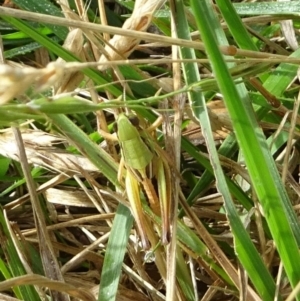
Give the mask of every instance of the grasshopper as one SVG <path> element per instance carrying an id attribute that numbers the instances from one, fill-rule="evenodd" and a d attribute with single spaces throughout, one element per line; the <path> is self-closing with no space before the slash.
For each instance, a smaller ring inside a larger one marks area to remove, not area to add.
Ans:
<path id="1" fill-rule="evenodd" d="M 143 214 L 140 196 L 140 188 L 143 187 L 149 201 L 151 207 L 155 214 L 160 215 L 162 219 L 162 243 L 165 244 L 169 243 L 170 237 L 170 203 L 171 193 L 169 185 L 170 174 L 169 165 L 160 153 L 160 149 L 148 131 L 146 130 L 140 132 L 124 114 L 120 114 L 117 120 L 117 133 L 118 139 L 121 149 L 122 160 L 126 168 L 125 183 L 126 190 L 133 214 L 136 221 L 141 238 L 142 245 L 144 249 L 149 249 L 150 245 L 147 236 L 147 231 L 148 223 L 147 219 Z M 156 178 L 158 194 L 156 191 L 152 182 Z"/>

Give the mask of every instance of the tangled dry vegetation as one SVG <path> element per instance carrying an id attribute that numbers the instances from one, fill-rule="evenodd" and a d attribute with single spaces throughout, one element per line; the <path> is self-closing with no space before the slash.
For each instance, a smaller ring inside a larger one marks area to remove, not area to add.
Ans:
<path id="1" fill-rule="evenodd" d="M 273 300 L 275 293 L 282 297 L 291 294 L 297 283 L 281 273 L 282 252 L 276 250 L 272 226 L 255 185 L 251 167 L 238 150 L 234 134 L 238 135 L 237 122 L 229 113 L 201 43 L 198 31 L 191 34 L 192 40 L 178 40 L 176 29 L 171 20 L 169 30 L 171 37 L 166 37 L 161 30 L 157 35 L 147 32 L 154 19 L 160 31 L 158 13 L 169 11 L 170 19 L 178 7 L 171 1 L 136 0 L 132 12 L 121 28 L 108 27 L 104 2 L 98 1 L 101 26 L 89 23 L 88 9 L 82 1 L 75 0 L 77 14 L 66 0 L 57 4 L 65 18 L 45 16 L 45 22 L 68 26 L 68 33 L 62 47 L 51 44 L 35 50 L 34 62 L 29 55 L 22 56 L 23 62 L 5 60 L 5 53 L 0 68 L 0 104 L 2 117 L 0 139 L 1 168 L 0 199 L 2 205 L 0 241 L 1 300 L 141 300 Z M 263 80 L 291 53 L 296 41 L 288 34 L 285 43 L 278 34 L 276 42 L 256 34 L 255 38 L 265 45 L 263 51 L 249 51 L 229 46 L 219 47 L 223 54 L 241 57 L 249 55 L 251 59 L 240 62 L 239 68 L 230 71 L 236 85 L 245 84 L 255 106 L 266 109 L 266 119 L 256 112 L 259 128 L 263 130 L 277 167 L 286 189 L 293 206 L 286 209 L 294 225 L 299 223 L 293 217 L 299 205 L 298 169 L 299 165 L 298 138 L 298 101 L 292 115 L 293 99 L 299 88 L 295 69 L 281 95 L 277 97 L 265 88 Z M 134 170 L 126 156 L 125 141 L 118 141 L 112 128 L 123 111 L 138 116 L 143 130 L 137 140 L 149 147 L 153 154 L 147 168 Z M 179 58 L 187 58 L 178 51 L 179 47 L 193 47 L 199 59 L 197 70 L 203 79 L 194 86 L 187 81 Z M 147 243 L 141 244 L 141 231 L 139 222 L 134 222 L 130 209 L 137 220 L 129 194 L 132 188 L 143 204 L 142 223 L 146 223 L 145 235 L 150 247 L 146 250 Z M 1 7 L 0 16 L 11 16 L 43 22 L 42 16 L 22 10 L 17 3 L 12 10 Z M 168 220 L 151 206 L 151 196 L 161 197 L 161 186 L 167 191 Z M 209 127 L 203 121 L 191 94 L 204 92 L 207 100 L 205 112 L 209 121 Z M 223 178 L 230 192 L 237 217 L 233 217 L 220 183 Z M 246 233 L 252 246 L 244 245 L 233 226 L 238 219 L 238 228 Z M 191 27 L 197 25 L 190 8 L 186 7 L 185 14 Z M 148 135 L 147 129 L 157 117 L 162 117 L 162 124 L 152 128 Z M 260 273 L 259 264 L 268 277 L 266 281 L 254 280 Z M 164 173 L 162 178 L 154 174 L 161 159 Z M 217 160 L 213 148 L 221 149 L 225 142 L 228 151 L 221 151 Z M 254 35 L 250 18 L 245 18 L 245 27 Z M 271 24 L 269 20 L 257 17 L 258 24 Z M 282 278 L 276 292 L 275 278 Z M 283 33 L 287 33 L 288 24 L 283 22 Z M 160 242 L 161 235 L 165 235 L 165 246 Z M 219 167 L 225 174 L 218 177 Z M 51 62 L 54 52 L 58 58 Z M 149 60 L 137 58 L 141 54 Z M 249 138 L 246 125 L 245 139 Z M 212 131 L 211 141 L 207 131 Z M 253 259 L 253 271 L 249 267 Z"/>

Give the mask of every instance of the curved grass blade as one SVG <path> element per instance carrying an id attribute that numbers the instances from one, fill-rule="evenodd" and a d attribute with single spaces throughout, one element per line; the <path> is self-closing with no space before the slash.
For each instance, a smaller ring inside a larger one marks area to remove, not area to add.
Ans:
<path id="1" fill-rule="evenodd" d="M 282 200 L 288 198 L 277 169 L 267 147 L 264 136 L 256 122 L 253 112 L 249 104 L 245 104 L 248 95 L 242 95 L 243 99 L 239 95 L 231 78 L 222 56 L 219 51 L 215 37 L 210 27 L 211 20 L 207 19 L 209 8 L 205 1 L 201 1 L 191 0 L 192 6 L 202 38 L 206 46 L 207 53 L 211 61 L 212 67 L 225 101 L 229 113 L 233 121 L 233 125 L 251 177 L 253 185 L 264 210 L 266 218 L 280 255 L 289 279 L 293 287 L 296 286 L 300 279 L 300 267 L 295 267 L 292 263 L 299 259 L 299 254 L 296 241 L 285 214 Z M 262 279 L 256 279 L 250 274 L 252 280 L 258 291 L 264 293 L 263 300 L 272 300 L 274 296 L 274 287 L 272 278 Z M 254 263 L 245 258 L 240 257 L 241 261 L 248 272 L 251 272 Z M 234 232 L 238 254 L 242 253 L 240 237 Z M 267 281 L 269 283 L 267 288 L 263 283 Z M 278 223 L 280 219 L 280 228 Z M 258 265 L 256 268 L 262 268 Z"/>
<path id="2" fill-rule="evenodd" d="M 200 91 L 190 91 L 189 95 L 189 99 L 192 107 L 197 107 L 194 111 L 197 118 L 199 118 L 204 136 L 206 137 L 206 141 L 208 146 L 219 190 L 222 194 L 225 200 L 229 219 L 234 232 L 236 232 L 241 240 L 240 243 L 244 245 L 246 252 L 244 252 L 246 260 L 249 262 L 254 261 L 260 261 L 260 264 L 263 265 L 259 256 L 241 222 L 234 205 L 228 190 L 226 180 L 223 173 L 215 146 L 210 126 L 210 121 L 206 107 L 205 99 L 204 98 Z M 176 11 L 178 12 L 177 20 L 178 24 L 178 34 L 180 38 L 190 39 L 188 27 L 183 13 L 184 9 L 181 1 L 176 1 L 177 7 Z M 200 77 L 197 64 L 190 63 L 185 65 L 183 62 L 182 66 L 184 71 L 185 79 L 188 85 L 195 83 L 200 81 Z M 264 275 L 261 279 L 267 278 L 266 285 L 262 284 L 263 290 L 274 295 L 275 286 L 267 269 L 262 267 L 258 273 L 262 273 Z M 222 44 L 227 44 L 226 38 L 219 27 L 219 23 L 212 19 L 209 26 L 214 28 L 214 33 L 219 33 Z M 185 48 L 180 50 L 182 58 L 192 59 L 195 58 L 194 50 Z M 206 183 L 210 182 L 211 177 L 206 177 Z M 250 209 L 251 205 L 249 204 L 248 208 Z M 186 141 L 182 141 L 184 144 Z M 212 171 L 211 166 L 210 169 Z"/>

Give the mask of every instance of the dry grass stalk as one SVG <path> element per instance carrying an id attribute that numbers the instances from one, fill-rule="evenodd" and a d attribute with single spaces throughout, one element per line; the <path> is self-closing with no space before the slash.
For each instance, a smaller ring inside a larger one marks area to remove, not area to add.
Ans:
<path id="1" fill-rule="evenodd" d="M 0 92 L 0 105 L 2 105 L 14 98 L 24 94 L 31 85 L 35 83 L 36 90 L 41 91 L 45 90 L 50 87 L 56 82 L 62 78 L 64 74 L 64 66 L 60 63 L 49 63 L 45 68 L 37 69 L 32 67 L 26 66 L 22 66 L 15 63 L 8 64 L 0 64 L 0 79 L 1 83 Z"/>
<path id="2" fill-rule="evenodd" d="M 21 130 L 25 148 L 29 164 L 34 164 L 59 173 L 68 173 L 81 174 L 80 166 L 85 166 L 85 170 L 88 172 L 97 172 L 98 170 L 88 159 L 82 156 L 71 154 L 54 146 L 55 143 L 59 143 L 64 140 L 60 137 L 48 134 L 42 131 L 25 129 L 19 129 Z M 11 129 L 7 129 L 4 133 L 0 134 L 0 154 L 8 158 L 18 161 L 20 160 L 18 154 L 18 149 Z"/>
<path id="3" fill-rule="evenodd" d="M 46 229 L 46 220 L 40 203 L 38 197 L 36 193 L 36 186 L 31 174 L 25 151 L 25 150 L 20 130 L 17 128 L 12 128 L 13 134 L 14 134 L 18 149 L 18 154 L 19 156 L 23 174 L 25 179 L 27 188 L 30 196 L 31 204 L 33 209 L 34 215 L 34 221 L 35 225 L 38 230 L 37 235 L 40 242 L 39 251 L 41 255 L 41 259 L 43 268 L 45 274 L 48 278 L 63 282 L 64 280 L 59 265 L 57 258 L 57 254 L 54 249 L 51 242 L 51 235 Z M 70 301 L 69 296 L 63 292 L 59 292 L 59 290 L 52 290 L 48 293 L 50 293 L 51 297 L 55 299 L 56 298 L 62 301 Z"/>
<path id="4" fill-rule="evenodd" d="M 42 287 L 47 287 L 54 290 L 62 292 L 66 292 L 70 295 L 81 300 L 92 301 L 96 300 L 94 296 L 89 292 L 85 290 L 60 281 L 56 281 L 36 274 L 26 275 L 17 277 L 1 282 L 0 287 L 0 291 L 7 290 L 13 286 L 24 285 L 34 285 Z"/>
<path id="5" fill-rule="evenodd" d="M 61 81 L 57 81 L 54 85 L 55 94 L 61 94 L 59 93 L 74 91 L 82 81 L 84 76 L 81 72 L 70 72 L 67 70 L 65 70 L 61 79 Z M 85 61 L 83 50 L 83 45 L 84 41 L 82 31 L 79 29 L 75 29 L 70 31 L 64 43 L 63 47 L 75 55 L 83 61 Z M 58 58 L 56 62 L 58 64 L 64 64 L 65 62 L 62 58 Z"/>

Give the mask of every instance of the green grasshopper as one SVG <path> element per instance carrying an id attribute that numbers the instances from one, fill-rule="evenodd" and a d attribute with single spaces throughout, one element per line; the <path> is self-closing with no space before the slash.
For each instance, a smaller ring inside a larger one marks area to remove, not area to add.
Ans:
<path id="1" fill-rule="evenodd" d="M 132 124 L 130 120 L 124 114 L 120 114 L 117 120 L 117 134 L 119 143 L 121 148 L 122 160 L 126 168 L 125 185 L 127 194 L 132 210 L 135 219 L 140 233 L 142 245 L 144 249 L 149 249 L 150 245 L 147 236 L 147 227 L 149 227 L 147 219 L 143 214 L 140 196 L 140 188 L 143 187 L 149 201 L 151 207 L 155 214 L 160 215 L 162 219 L 162 243 L 165 244 L 169 243 L 170 237 L 170 203 L 171 193 L 169 185 L 170 172 L 168 164 L 161 154 L 161 150 L 157 145 L 150 134 L 146 130 L 139 132 L 136 126 Z M 153 178 L 156 178 L 158 194 L 152 183 Z"/>

